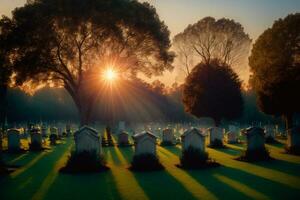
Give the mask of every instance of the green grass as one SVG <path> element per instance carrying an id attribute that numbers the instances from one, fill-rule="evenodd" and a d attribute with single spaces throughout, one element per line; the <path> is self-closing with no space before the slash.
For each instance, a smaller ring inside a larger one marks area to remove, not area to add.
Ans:
<path id="1" fill-rule="evenodd" d="M 54 146 L 52 150 L 41 152 L 29 152 L 25 154 L 5 154 L 3 159 L 10 164 L 23 166 L 7 177 L 0 178 L 0 199 L 8 200 L 13 199 L 70 199 L 74 200 L 79 199 L 230 199 L 296 199 L 300 194 L 300 157 L 286 154 L 283 149 L 284 145 L 266 145 L 275 160 L 253 163 L 241 162 L 233 159 L 245 149 L 245 145 L 227 145 L 227 149 L 217 149 L 207 148 L 210 157 L 223 165 L 217 168 L 198 170 L 184 170 L 174 166 L 180 162 L 181 146 L 162 147 L 157 145 L 157 151 L 160 160 L 166 170 L 151 172 L 133 172 L 128 169 L 134 152 L 132 147 L 119 148 L 115 146 L 103 148 L 110 170 L 94 174 L 71 175 L 59 173 L 59 169 L 64 165 L 74 143 L 71 139 L 67 139 L 66 143 Z"/>

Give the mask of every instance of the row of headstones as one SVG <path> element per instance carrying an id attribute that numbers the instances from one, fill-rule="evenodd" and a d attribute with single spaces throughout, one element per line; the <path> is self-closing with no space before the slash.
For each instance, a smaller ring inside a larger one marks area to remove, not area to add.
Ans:
<path id="1" fill-rule="evenodd" d="M 94 129 L 87 126 L 84 126 L 74 133 L 75 141 L 75 145 L 76 153 L 90 152 L 94 152 L 101 153 L 101 136 Z M 145 131 L 140 133 L 133 135 L 134 144 L 135 148 L 135 155 L 146 154 L 152 154 L 156 155 L 157 136 L 156 136 L 150 132 Z M 198 149 L 205 152 L 205 143 L 206 135 L 200 129 L 194 128 L 185 131 L 181 137 L 182 145 L 182 149 L 185 150 L 191 147 Z M 246 130 L 247 142 L 247 146 L 248 150 L 253 150 L 257 149 L 264 148 L 264 140 L 265 142 L 264 134 L 265 134 L 263 129 L 255 127 L 253 127 Z M 211 135 L 213 135 L 210 140 L 221 139 L 220 134 L 224 130 L 217 128 L 209 129 Z M 174 139 L 172 135 L 172 129 L 166 129 L 164 139 L 169 141 Z M 119 142 L 128 142 L 128 135 L 120 133 Z"/>
<path id="2" fill-rule="evenodd" d="M 31 144 L 37 148 L 41 148 L 42 146 L 43 140 L 45 140 L 48 136 L 48 129 L 45 125 L 40 128 L 33 128 L 28 131 L 30 135 Z M 19 129 L 8 129 L 7 134 L 8 147 L 8 151 L 17 151 L 21 150 L 21 132 L 23 132 Z M 55 141 L 63 136 L 63 134 L 62 130 L 55 127 L 51 127 L 50 129 L 50 133 L 49 137 L 52 144 L 56 142 Z M 68 124 L 66 127 L 66 135 L 71 135 L 71 128 Z"/>

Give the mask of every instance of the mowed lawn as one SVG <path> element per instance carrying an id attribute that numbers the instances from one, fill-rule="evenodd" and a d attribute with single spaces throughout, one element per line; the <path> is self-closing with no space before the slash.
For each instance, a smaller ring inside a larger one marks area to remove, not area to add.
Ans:
<path id="1" fill-rule="evenodd" d="M 241 145 L 228 145 L 227 149 L 207 149 L 211 157 L 223 166 L 217 168 L 204 170 L 183 170 L 174 166 L 180 162 L 181 146 L 169 147 L 162 147 L 158 146 L 157 150 L 160 160 L 165 167 L 165 171 L 151 172 L 133 172 L 128 169 L 134 149 L 130 147 L 125 148 L 107 147 L 103 149 L 111 170 L 96 174 L 68 175 L 57 172 L 65 163 L 70 151 L 74 146 L 73 139 L 66 139 L 63 144 L 59 144 L 50 150 L 39 153 L 29 152 L 25 154 L 14 155 L 6 154 L 4 159 L 11 164 L 20 165 L 20 168 L 8 176 L 0 178 L 0 200 L 15 199 L 21 200 L 26 199 L 70 199 L 74 200 L 103 199 L 221 199 L 295 199 L 300 197 L 300 157 L 284 154 L 282 144 L 274 145 L 267 145 L 272 157 L 277 159 L 269 162 L 247 163 L 234 160 L 245 146 Z"/>

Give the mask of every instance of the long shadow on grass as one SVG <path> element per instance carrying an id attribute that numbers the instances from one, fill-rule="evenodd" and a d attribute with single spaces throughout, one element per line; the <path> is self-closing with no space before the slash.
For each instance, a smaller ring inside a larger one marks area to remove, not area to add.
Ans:
<path id="1" fill-rule="evenodd" d="M 252 199 L 241 192 L 240 192 L 228 185 L 224 184 L 217 179 L 214 175 L 219 169 L 220 167 L 211 169 L 193 170 L 183 170 L 192 177 L 200 184 L 204 186 L 207 190 L 211 192 L 219 199 L 225 199 L 229 198 L 240 199 Z M 166 147 L 165 149 L 171 153 L 172 153 L 177 156 L 181 156 L 181 150 L 177 147 Z M 179 158 L 178 161 L 179 163 Z"/>
<path id="2" fill-rule="evenodd" d="M 151 199 L 168 199 L 172 197 L 175 197 L 172 199 L 195 199 L 193 195 L 188 191 L 172 176 L 167 172 L 164 169 L 163 171 L 147 172 L 132 172 L 139 185 L 142 187 L 147 196 Z M 130 148 L 124 148 L 120 149 L 121 152 L 124 158 L 130 163 L 133 155 L 134 154 L 133 149 L 133 148 L 128 147 Z"/>
<path id="3" fill-rule="evenodd" d="M 242 151 L 240 150 L 235 149 L 231 148 L 228 146 L 226 147 L 228 148 L 212 148 L 210 149 L 214 149 L 214 150 L 222 152 L 228 154 L 232 156 L 236 156 L 236 157 L 240 155 Z"/>
<path id="4" fill-rule="evenodd" d="M 53 152 L 49 153 L 45 153 L 45 155 L 30 167 L 20 174 L 14 178 L 7 177 L 3 184 L 2 182 L 1 192 L 0 190 L 2 196 L 3 194 L 4 199 L 30 199 L 35 193 L 45 178 L 54 166 L 56 161 L 60 158 L 70 145 L 70 143 L 57 147 Z M 36 152 L 34 153 L 30 153 L 26 160 L 33 156 L 33 157 L 40 156 L 42 152 Z M 24 162 L 25 159 L 21 161 Z"/>
<path id="5" fill-rule="evenodd" d="M 300 193 L 300 191 L 296 189 L 288 187 L 288 186 L 260 177 L 250 174 L 241 170 L 229 167 L 222 167 L 218 169 L 216 169 L 215 173 L 220 174 L 234 180 L 246 185 L 267 196 L 271 198 L 272 199 L 295 199 Z M 200 177 L 199 175 L 195 173 L 190 173 L 194 175 L 194 177 L 200 181 L 202 181 L 204 177 Z"/>

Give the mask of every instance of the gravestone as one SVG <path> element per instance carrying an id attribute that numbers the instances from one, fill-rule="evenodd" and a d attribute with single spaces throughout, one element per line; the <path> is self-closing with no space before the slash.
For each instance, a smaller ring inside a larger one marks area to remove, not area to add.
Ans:
<path id="1" fill-rule="evenodd" d="M 30 133 L 31 141 L 30 148 L 33 149 L 41 149 L 42 147 L 42 136 L 40 130 L 41 129 L 36 128 L 32 128 L 34 129 L 31 129 Z"/>
<path id="2" fill-rule="evenodd" d="M 186 130 L 181 137 L 182 143 L 182 150 L 184 151 L 188 149 L 190 147 L 197 149 L 198 149 L 204 152 L 205 150 L 205 136 L 202 132 L 202 131 L 196 128 L 193 128 Z"/>
<path id="3" fill-rule="evenodd" d="M 229 131 L 229 133 L 228 131 L 226 135 L 227 137 L 226 136 L 227 143 L 232 144 L 239 142 L 238 141 L 238 137 L 237 132 L 235 132 Z"/>
<path id="4" fill-rule="evenodd" d="M 46 138 L 48 135 L 47 128 L 44 124 L 41 128 L 41 131 L 42 137 Z"/>
<path id="5" fill-rule="evenodd" d="M 173 129 L 169 128 L 167 128 L 163 130 L 162 135 L 162 143 L 169 144 L 174 144 L 176 143 L 176 139 L 173 132 Z"/>
<path id="6" fill-rule="evenodd" d="M 264 129 L 263 129 L 259 127 L 251 127 L 247 129 L 246 128 L 247 145 L 247 151 L 254 151 L 262 149 L 265 149 Z"/>
<path id="7" fill-rule="evenodd" d="M 129 134 L 127 132 L 123 131 L 118 135 L 118 143 L 120 146 L 124 145 L 122 146 L 126 145 L 129 145 L 130 144 L 129 141 Z"/>
<path id="8" fill-rule="evenodd" d="M 68 122 L 66 125 L 66 135 L 69 136 L 72 134 L 71 127 L 71 126 Z"/>
<path id="9" fill-rule="evenodd" d="M 135 156 L 137 156 L 143 154 L 151 154 L 155 156 L 156 156 L 156 141 L 157 137 L 151 133 L 146 131 L 143 132 L 138 134 L 135 134 L 133 137 L 135 149 Z"/>
<path id="10" fill-rule="evenodd" d="M 275 130 L 274 126 L 270 125 L 266 125 L 265 128 L 265 138 L 275 139 Z"/>
<path id="11" fill-rule="evenodd" d="M 223 143 L 223 129 L 218 127 L 211 127 L 213 128 L 209 128 L 208 130 L 210 141 L 210 145 L 212 145 L 216 143 L 220 144 L 221 146 Z"/>
<path id="12" fill-rule="evenodd" d="M 120 132 L 125 131 L 125 122 L 123 121 L 119 121 L 118 128 L 119 133 L 122 133 Z"/>
<path id="13" fill-rule="evenodd" d="M 63 129 L 60 127 L 58 127 L 57 130 L 57 134 L 59 139 L 61 139 L 63 136 Z"/>
<path id="14" fill-rule="evenodd" d="M 84 153 L 84 152 L 94 154 L 92 153 L 96 153 L 98 155 L 102 154 L 101 153 L 101 138 L 100 136 L 95 129 L 92 128 L 87 126 L 84 126 L 82 127 L 74 133 L 75 143 L 75 150 L 77 154 Z"/>
<path id="15" fill-rule="evenodd" d="M 17 129 L 9 129 L 7 132 L 8 146 L 8 150 L 11 151 L 19 151 L 20 149 L 20 131 Z"/>

